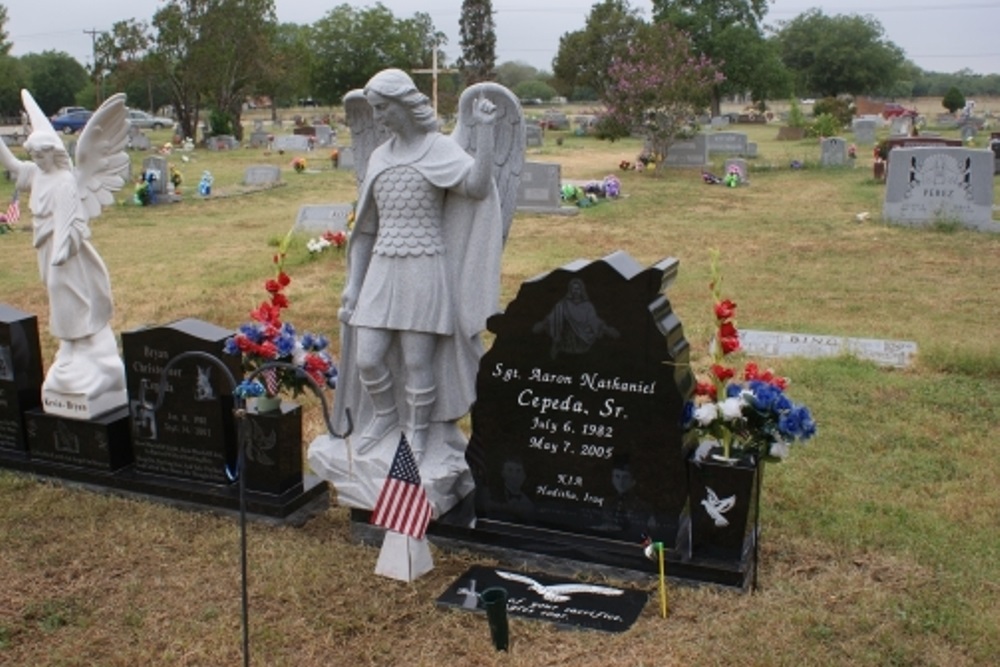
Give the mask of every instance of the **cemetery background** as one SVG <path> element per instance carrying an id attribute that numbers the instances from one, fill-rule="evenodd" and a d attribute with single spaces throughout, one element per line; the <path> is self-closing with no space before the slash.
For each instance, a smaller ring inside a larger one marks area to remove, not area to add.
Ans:
<path id="1" fill-rule="evenodd" d="M 739 305 L 742 328 L 915 340 L 921 349 L 915 368 L 889 371 L 846 359 L 768 361 L 794 381 L 795 398 L 813 408 L 822 433 L 785 464 L 765 468 L 762 505 L 761 590 L 753 596 L 709 588 L 672 587 L 670 619 L 662 621 L 651 602 L 631 631 L 620 636 L 562 632 L 544 624 L 512 620 L 510 656 L 494 654 L 483 617 L 434 609 L 433 600 L 471 564 L 489 562 L 472 554 L 434 553 L 436 569 L 411 585 L 371 576 L 378 549 L 352 543 L 346 509 L 332 507 L 300 528 L 251 525 L 249 534 L 251 647 L 255 664 L 386 664 L 407 659 L 416 664 L 985 664 L 1000 651 L 996 520 L 1000 471 L 989 428 L 1000 408 L 1000 365 L 993 314 L 1000 308 L 1000 294 L 989 288 L 1000 262 L 1000 237 L 944 226 L 926 231 L 855 220 L 860 211 L 879 212 L 885 187 L 872 181 L 870 155 L 860 150 L 857 168 L 819 169 L 819 141 L 775 142 L 776 125 L 738 127 L 758 143 L 760 157 L 751 163 L 752 186 L 735 189 L 704 186 L 697 169 L 669 171 L 664 178 L 616 169 L 622 159 L 635 160 L 640 142 L 610 143 L 554 132 L 527 159 L 560 162 L 565 179 L 586 180 L 617 174 L 628 197 L 572 217 L 517 216 L 504 257 L 503 302 L 511 300 L 522 281 L 578 258 L 598 258 L 619 247 L 647 265 L 669 254 L 681 259 L 680 275 L 668 293 L 698 362 L 712 324 L 708 290 L 708 248 L 721 248 L 728 293 Z M 236 521 L 36 481 L 0 471 L 0 564 L 0 663 L 37 665 L 234 664 L 239 656 L 239 553 Z M 183 168 L 186 194 L 182 203 L 143 208 L 126 205 L 109 208 L 94 225 L 94 242 L 110 268 L 116 301 L 115 332 L 192 317 L 235 328 L 255 303 L 276 243 L 291 225 L 301 204 L 353 201 L 353 172 L 328 169 L 326 151 L 303 154 L 317 173 L 293 173 L 292 156 L 253 150 L 214 153 L 198 150 Z M 285 264 L 293 279 L 289 315 L 297 324 L 335 335 L 344 256 L 333 248 L 310 258 L 302 237 Z M 54 351 L 29 233 L 0 236 L 0 301 L 38 315 L 46 364 Z M 216 192 L 236 191 L 247 165 L 279 164 L 285 186 L 242 196 L 200 198 L 192 191 L 204 168 L 213 171 Z M 305 400 L 304 443 L 322 430 L 316 402 Z M 788 169 L 791 159 L 806 162 L 805 170 Z"/>

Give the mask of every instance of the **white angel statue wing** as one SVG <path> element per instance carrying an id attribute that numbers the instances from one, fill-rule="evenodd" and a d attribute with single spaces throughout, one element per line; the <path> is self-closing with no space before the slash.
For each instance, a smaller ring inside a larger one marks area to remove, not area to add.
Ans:
<path id="1" fill-rule="evenodd" d="M 125 102 L 125 93 L 117 93 L 106 100 L 85 125 L 78 140 L 75 155 L 75 174 L 82 208 L 89 220 L 98 216 L 103 207 L 115 202 L 112 193 L 124 186 L 129 157 L 125 151 L 128 139 L 129 124 Z"/>
<path id="2" fill-rule="evenodd" d="M 344 98 L 344 105 L 346 118 L 351 134 L 351 143 L 354 154 L 354 160 L 357 183 L 360 188 L 365 176 L 369 159 L 373 151 L 390 137 L 391 133 L 383 124 L 375 122 L 372 108 L 361 89 L 356 89 L 347 93 Z"/>
<path id="3" fill-rule="evenodd" d="M 458 121 L 452 137 L 466 152 L 475 155 L 475 122 L 473 116 L 473 104 L 480 96 L 489 99 L 496 108 L 496 119 L 493 126 L 494 137 L 494 177 L 499 195 L 503 222 L 503 238 L 505 242 L 515 211 L 521 174 L 523 169 L 526 144 L 525 121 L 519 100 L 510 90 L 500 84 L 484 82 L 466 88 L 460 97 L 458 108 Z"/>

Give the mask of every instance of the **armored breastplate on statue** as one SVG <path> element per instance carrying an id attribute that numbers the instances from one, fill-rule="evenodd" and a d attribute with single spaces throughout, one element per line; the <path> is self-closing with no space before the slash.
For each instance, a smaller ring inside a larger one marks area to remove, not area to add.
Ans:
<path id="1" fill-rule="evenodd" d="M 378 232 L 373 252 L 385 256 L 410 256 L 444 254 L 444 247 L 440 230 L 444 192 L 430 183 L 411 167 L 399 166 L 390 168 L 378 175 L 373 187 L 379 218 Z"/>

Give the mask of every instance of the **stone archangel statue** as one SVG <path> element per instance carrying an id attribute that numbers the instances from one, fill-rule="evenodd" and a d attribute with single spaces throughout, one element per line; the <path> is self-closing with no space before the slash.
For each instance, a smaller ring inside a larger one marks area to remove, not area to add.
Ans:
<path id="1" fill-rule="evenodd" d="M 29 204 L 33 219 L 33 244 L 37 251 L 41 278 L 49 293 L 49 330 L 61 342 L 43 383 L 43 401 L 46 412 L 86 419 L 126 404 L 125 371 L 111 327 L 112 301 L 109 276 L 105 265 L 90 242 L 89 221 L 99 215 L 103 206 L 114 202 L 112 192 L 122 188 L 129 159 L 125 151 L 129 128 L 124 93 L 111 96 L 94 114 L 80 134 L 75 154 L 75 166 L 55 129 L 27 90 L 22 90 L 22 100 L 32 127 L 24 146 L 32 161 L 21 161 L 0 141 L 0 161 L 16 178 L 17 189 L 31 189 Z"/>
<path id="2" fill-rule="evenodd" d="M 376 459 L 383 463 L 372 472 L 384 476 L 403 432 L 412 448 L 426 486 L 446 468 L 464 467 L 465 439 L 455 423 L 471 408 L 486 319 L 498 310 L 501 254 L 516 204 L 518 182 L 524 159 L 525 129 L 520 104 L 510 91 L 495 83 L 481 83 L 466 89 L 460 97 L 457 126 L 451 135 L 441 134 L 431 103 L 405 72 L 391 68 L 375 75 L 363 89 L 345 96 L 345 109 L 352 134 L 359 191 L 355 222 L 349 241 L 347 279 L 338 316 L 342 324 L 340 382 L 335 399 L 335 420 L 343 426 L 345 409 L 350 410 L 358 429 L 345 453 L 355 462 Z"/>

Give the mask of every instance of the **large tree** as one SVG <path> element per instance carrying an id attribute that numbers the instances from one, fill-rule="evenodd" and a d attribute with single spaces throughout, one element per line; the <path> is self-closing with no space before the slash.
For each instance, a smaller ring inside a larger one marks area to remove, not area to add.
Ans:
<path id="1" fill-rule="evenodd" d="M 75 105 L 77 92 L 84 88 L 88 81 L 88 74 L 81 64 L 67 53 L 48 50 L 40 54 L 26 54 L 20 60 L 27 74 L 32 95 L 40 107 L 48 114 L 54 114 L 61 106 Z"/>
<path id="2" fill-rule="evenodd" d="M 151 112 L 169 100 L 169 88 L 161 83 L 148 56 L 152 40 L 147 23 L 132 18 L 114 23 L 111 30 L 100 34 L 95 43 L 95 61 L 93 73 L 97 84 L 97 100 L 98 104 L 108 92 L 126 91 L 131 106 L 148 108 Z"/>
<path id="3" fill-rule="evenodd" d="M 347 4 L 337 6 L 313 24 L 311 43 L 314 58 L 312 79 L 313 97 L 324 103 L 337 103 L 350 90 L 361 87 L 378 71 L 391 67 L 407 70 L 431 67 L 434 49 L 446 41 L 442 33 L 435 31 L 433 23 L 428 14 L 419 12 L 409 19 L 398 19 L 380 2 L 372 8 L 359 9 Z"/>
<path id="4" fill-rule="evenodd" d="M 608 84 L 608 69 L 615 56 L 624 56 L 637 32 L 644 24 L 639 11 L 631 6 L 627 0 L 604 0 L 592 7 L 582 30 L 566 33 L 561 36 L 558 51 L 553 63 L 554 85 L 564 95 L 575 98 L 587 96 L 588 92 L 599 98 L 603 95 Z"/>
<path id="5" fill-rule="evenodd" d="M 0 5 L 0 116 L 17 117 L 22 108 L 19 90 L 27 85 L 27 79 L 26 74 L 19 59 L 8 55 L 12 45 L 8 40 L 8 34 L 6 26 L 8 20 L 7 9 L 4 5 Z"/>
<path id="6" fill-rule="evenodd" d="M 868 94 L 891 88 L 906 62 L 902 50 L 885 37 L 881 24 L 871 16 L 847 15 L 826 16 L 820 9 L 812 9 L 783 24 L 776 37 L 781 49 L 782 60 L 794 74 L 799 92 L 822 96 L 835 96 L 841 94 Z"/>
<path id="7" fill-rule="evenodd" d="M 313 53 L 310 43 L 311 27 L 292 23 L 281 23 L 273 32 L 270 50 L 271 58 L 266 68 L 262 70 L 257 92 L 272 98 L 272 119 L 276 118 L 278 104 L 291 105 L 295 100 L 311 96 L 311 77 L 313 65 Z"/>
<path id="8" fill-rule="evenodd" d="M 154 14 L 153 23 L 156 34 L 151 56 L 161 75 L 169 82 L 180 129 L 188 136 L 194 136 L 203 100 L 208 99 L 217 113 L 228 117 L 238 138 L 242 133 L 239 121 L 244 99 L 253 90 L 262 70 L 268 64 L 272 30 L 276 24 L 273 0 L 166 0 L 165 5 Z"/>
<path id="9" fill-rule="evenodd" d="M 645 134 L 653 152 L 666 158 L 671 144 L 677 139 L 694 131 L 696 114 L 708 104 L 713 86 L 721 81 L 723 76 L 709 58 L 694 52 L 688 35 L 665 22 L 642 29 L 625 55 L 614 59 L 608 73 L 610 80 L 603 99 L 609 121 L 604 127 L 618 129 L 618 135 L 636 131 Z M 657 169 L 662 169 L 663 160 L 658 160 Z"/>
<path id="10" fill-rule="evenodd" d="M 780 71 L 781 65 L 774 51 L 767 47 L 761 24 L 771 0 L 653 0 L 654 21 L 669 23 L 689 34 L 695 51 L 716 61 L 726 79 L 712 88 L 712 115 L 719 115 L 722 96 L 751 92 L 755 100 L 763 100 L 770 94 L 784 94 L 783 76 Z"/>
<path id="11" fill-rule="evenodd" d="M 9 34 L 7 30 L 7 23 L 9 19 L 8 15 L 8 11 L 5 5 L 0 4 L 0 56 L 8 56 L 12 47 L 12 44 L 9 40 Z"/>
<path id="12" fill-rule="evenodd" d="M 495 76 L 496 56 L 495 52 L 496 42 L 495 27 L 491 0 L 463 0 L 460 21 L 460 44 L 462 54 L 457 63 L 466 85 L 492 80 Z"/>

